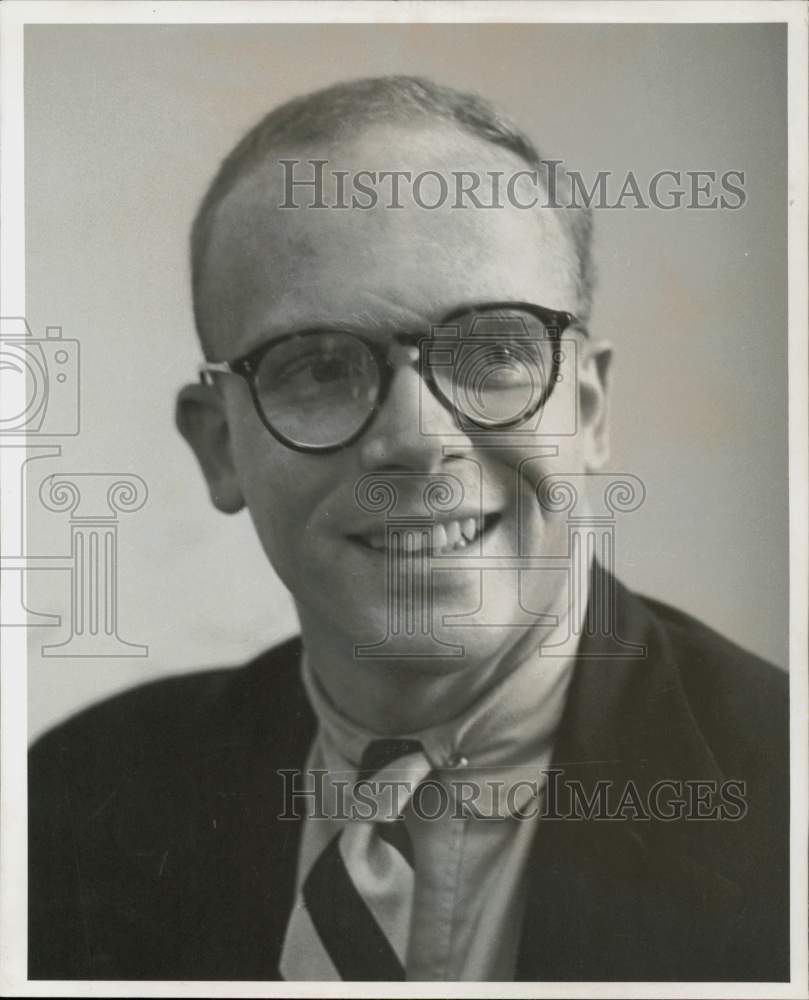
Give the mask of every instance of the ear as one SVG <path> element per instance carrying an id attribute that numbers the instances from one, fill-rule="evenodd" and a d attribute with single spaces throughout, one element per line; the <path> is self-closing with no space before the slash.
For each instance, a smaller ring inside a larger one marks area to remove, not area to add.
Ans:
<path id="1" fill-rule="evenodd" d="M 585 460 L 588 472 L 597 471 L 608 461 L 610 448 L 609 433 L 609 379 L 613 350 L 612 345 L 606 340 L 586 342 L 583 347 L 583 357 L 579 367 L 579 408 L 581 428 L 585 443 Z"/>
<path id="2" fill-rule="evenodd" d="M 201 384 L 189 384 L 179 391 L 175 414 L 177 427 L 194 452 L 207 482 L 210 496 L 215 507 L 225 513 L 236 513 L 244 507 L 244 500 L 232 458 L 229 426 L 223 398 L 214 387 Z"/>

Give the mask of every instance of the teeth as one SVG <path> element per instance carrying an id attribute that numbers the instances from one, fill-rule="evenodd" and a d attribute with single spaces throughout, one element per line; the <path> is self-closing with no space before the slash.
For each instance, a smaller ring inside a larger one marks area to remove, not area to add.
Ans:
<path id="1" fill-rule="evenodd" d="M 447 546 L 448 542 L 448 532 L 443 524 L 436 524 L 433 529 L 433 550 L 440 550 Z"/>
<path id="2" fill-rule="evenodd" d="M 422 531 L 409 532 L 404 536 L 394 534 L 393 547 L 403 546 L 406 553 L 414 553 L 425 548 L 431 549 L 434 554 L 441 554 L 452 550 L 465 548 L 477 538 L 482 528 L 482 521 L 470 516 L 462 522 L 456 520 L 436 524 L 432 527 L 431 534 L 426 536 Z M 387 546 L 387 536 L 383 531 L 364 536 L 366 543 L 374 550 L 384 550 Z"/>

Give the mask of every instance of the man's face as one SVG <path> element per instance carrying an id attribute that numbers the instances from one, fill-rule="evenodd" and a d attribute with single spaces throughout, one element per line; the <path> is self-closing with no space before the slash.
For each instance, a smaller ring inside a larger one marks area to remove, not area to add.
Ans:
<path id="1" fill-rule="evenodd" d="M 396 515 L 423 515 L 423 487 L 432 479 L 449 473 L 464 485 L 463 517 L 438 515 L 451 538 L 453 519 L 469 526 L 468 516 L 486 514 L 483 533 L 458 554 L 505 557 L 566 554 L 567 527 L 563 518 L 550 517 L 536 501 L 536 484 L 545 474 L 584 472 L 603 460 L 603 369 L 593 358 L 580 364 L 580 428 L 576 436 L 511 435 L 508 441 L 491 432 L 477 442 L 460 430 L 450 412 L 425 388 L 416 366 L 398 365 L 385 403 L 367 431 L 346 449 L 326 454 L 300 453 L 275 440 L 258 418 L 245 381 L 235 376 L 222 376 L 195 418 L 183 428 L 202 461 L 214 499 L 223 510 L 246 504 L 271 563 L 295 599 L 305 625 L 329 629 L 356 644 L 376 643 L 386 637 L 392 598 L 388 584 L 391 553 L 371 543 L 385 528 L 385 514 L 362 510 L 354 493 L 360 479 L 372 472 L 388 477 L 397 493 Z M 578 311 L 573 251 L 556 211 L 510 207 L 485 210 L 472 207 L 426 210 L 404 196 L 399 210 L 380 204 L 372 209 L 279 209 L 284 198 L 280 168 L 275 160 L 268 168 L 244 178 L 220 205 L 207 257 L 201 303 L 216 360 L 232 359 L 285 333 L 320 326 L 347 326 L 385 344 L 398 332 L 429 334 L 431 326 L 455 308 L 469 303 L 523 301 L 573 313 Z M 448 673 L 489 660 L 518 639 L 526 612 L 559 612 L 564 596 L 564 572 L 532 570 L 518 577 L 514 570 L 460 569 L 433 574 L 430 628 L 434 635 L 467 651 L 462 658 L 412 659 L 413 668 Z M 439 129 L 403 130 L 392 127 L 374 128 L 351 142 L 278 154 L 300 159 L 306 177 L 310 158 L 328 159 L 327 170 L 497 170 L 525 170 L 522 160 L 474 138 Z M 552 394 L 539 429 L 561 424 L 565 394 Z M 445 616 L 474 614 L 486 584 L 485 622 L 445 624 Z M 311 192 L 303 189 L 298 201 L 309 206 Z M 517 188 L 524 200 L 536 192 Z"/>

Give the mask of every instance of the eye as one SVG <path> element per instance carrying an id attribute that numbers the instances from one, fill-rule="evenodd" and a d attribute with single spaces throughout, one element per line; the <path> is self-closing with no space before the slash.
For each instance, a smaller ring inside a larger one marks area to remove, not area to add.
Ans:
<path id="1" fill-rule="evenodd" d="M 510 365 L 514 363 L 519 354 L 519 350 L 509 343 L 503 342 L 501 343 L 494 343 L 488 348 L 487 355 L 492 364 L 497 364 Z"/>
<path id="2" fill-rule="evenodd" d="M 304 360 L 299 369 L 299 373 L 308 375 L 315 381 L 322 384 L 346 378 L 350 375 L 349 366 L 346 359 L 334 356 L 320 356 Z"/>
<path id="3" fill-rule="evenodd" d="M 535 384 L 541 377 L 541 366 L 536 355 L 537 351 L 526 351 L 526 344 L 513 344 L 501 341 L 494 341 L 475 348 L 469 348 L 462 351 L 458 359 L 454 376 L 456 382 L 473 388 L 478 392 L 503 390 L 526 384 Z"/>
<path id="4" fill-rule="evenodd" d="M 338 399 L 355 399 L 367 397 L 376 380 L 376 368 L 373 357 L 363 343 L 350 334 L 323 332 L 284 340 L 265 354 L 257 374 L 256 387 L 262 397 L 271 396 L 311 406 L 316 399 L 324 403 Z"/>

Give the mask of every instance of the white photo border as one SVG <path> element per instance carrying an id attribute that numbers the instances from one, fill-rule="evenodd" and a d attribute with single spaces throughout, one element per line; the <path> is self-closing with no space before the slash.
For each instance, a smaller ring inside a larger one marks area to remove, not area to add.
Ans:
<path id="1" fill-rule="evenodd" d="M 25 316 L 25 274 L 23 34 L 28 24 L 108 24 L 367 23 L 525 22 L 566 23 L 787 23 L 788 31 L 789 436 L 791 839 L 791 981 L 787 983 L 574 983 L 476 984 L 472 983 L 351 985 L 340 983 L 207 982 L 33 981 L 27 979 L 27 787 L 26 783 L 27 649 L 25 628 L 0 629 L 0 815 L 0 991 L 4 995 L 38 996 L 249 997 L 286 996 L 386 996 L 477 997 L 707 997 L 770 998 L 805 997 L 809 991 L 807 947 L 807 842 L 809 838 L 807 745 L 808 691 L 807 662 L 809 591 L 807 453 L 809 449 L 807 318 L 807 91 L 807 6 L 799 0 L 767 2 L 546 2 L 362 2 L 78 2 L 8 0 L 0 10 L 0 78 L 2 138 L 0 145 L 0 316 Z M 14 489 L 12 468 L 0 463 L 0 493 Z"/>

